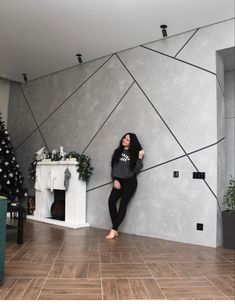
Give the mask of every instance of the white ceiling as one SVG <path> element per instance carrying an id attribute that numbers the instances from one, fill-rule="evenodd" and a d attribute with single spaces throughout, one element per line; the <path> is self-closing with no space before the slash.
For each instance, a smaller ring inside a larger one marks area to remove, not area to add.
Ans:
<path id="1" fill-rule="evenodd" d="M 82 53 L 83 63 L 125 49 L 163 38 L 159 25 L 168 24 L 168 37 L 173 35 L 221 21 L 234 17 L 234 0 L 19 0 L 0 0 L 0 77 L 12 80 L 22 81 L 21 73 L 27 73 L 29 80 L 34 79 L 77 64 L 76 53 Z"/>

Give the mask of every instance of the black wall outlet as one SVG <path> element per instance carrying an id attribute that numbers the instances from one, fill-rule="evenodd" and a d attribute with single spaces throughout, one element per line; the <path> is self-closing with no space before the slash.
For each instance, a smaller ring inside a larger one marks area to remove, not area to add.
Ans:
<path id="1" fill-rule="evenodd" d="M 173 176 L 174 178 L 178 178 L 179 176 L 179 171 L 173 171 Z"/>
<path id="2" fill-rule="evenodd" d="M 201 223 L 197 223 L 197 230 L 202 231 L 203 231 L 203 224 Z"/>

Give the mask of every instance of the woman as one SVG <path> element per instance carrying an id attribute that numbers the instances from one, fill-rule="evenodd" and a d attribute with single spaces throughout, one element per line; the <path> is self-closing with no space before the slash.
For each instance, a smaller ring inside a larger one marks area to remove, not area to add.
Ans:
<path id="1" fill-rule="evenodd" d="M 121 139 L 119 147 L 115 150 L 113 155 L 111 164 L 112 168 L 112 172 L 113 186 L 109 199 L 109 209 L 112 222 L 112 228 L 109 233 L 106 237 L 108 239 L 113 239 L 118 236 L 118 227 L 122 222 L 125 216 L 128 203 L 135 192 L 137 187 L 137 181 L 136 176 L 140 171 L 142 167 L 142 160 L 144 155 L 144 151 L 141 146 L 138 140 L 136 135 L 132 133 L 127 133 Z M 121 199 L 120 203 L 118 211 L 116 205 L 119 199 Z"/>

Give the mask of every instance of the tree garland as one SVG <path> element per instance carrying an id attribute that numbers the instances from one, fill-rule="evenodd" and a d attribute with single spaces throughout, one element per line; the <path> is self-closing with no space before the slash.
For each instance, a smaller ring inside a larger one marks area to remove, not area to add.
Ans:
<path id="1" fill-rule="evenodd" d="M 65 155 L 65 159 L 76 158 L 77 164 L 77 171 L 79 174 L 79 178 L 83 180 L 84 181 L 88 182 L 90 177 L 91 176 L 93 172 L 93 168 L 91 165 L 91 161 L 90 157 L 84 154 L 78 154 L 77 152 L 73 151 Z"/>
<path id="2" fill-rule="evenodd" d="M 58 152 L 54 150 L 52 151 L 54 152 L 48 152 L 45 157 L 45 159 L 48 159 L 52 161 L 59 161 L 63 159 L 65 160 L 74 158 L 77 162 L 77 171 L 79 175 L 79 179 L 81 179 L 86 182 L 88 182 L 93 172 L 93 168 L 91 165 L 91 161 L 90 157 L 84 154 L 80 154 L 74 151 L 67 153 L 66 153 L 64 157 Z M 36 160 L 36 159 L 30 164 L 29 173 L 29 177 L 34 183 L 35 181 L 36 167 L 38 162 L 42 160 Z"/>

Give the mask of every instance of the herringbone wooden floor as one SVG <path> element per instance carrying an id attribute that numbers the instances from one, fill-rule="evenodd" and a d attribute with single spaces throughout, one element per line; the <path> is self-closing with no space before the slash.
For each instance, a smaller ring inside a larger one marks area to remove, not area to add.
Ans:
<path id="1" fill-rule="evenodd" d="M 104 239 L 107 231 L 93 228 L 84 228 L 73 230 L 27 220 L 25 227 L 25 239 L 23 245 L 16 245 L 15 231 L 9 233 L 7 243 L 5 270 L 5 282 L 0 288 L 0 299 L 13 300 L 44 300 L 48 299 L 61 300 L 65 299 L 69 300 L 94 299 L 98 300 L 137 299 L 184 299 L 188 300 L 197 299 L 235 299 L 234 293 L 235 263 L 234 257 L 235 251 L 218 248 L 217 249 L 139 236 L 120 233 L 117 239 L 109 240 Z"/>

